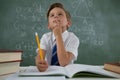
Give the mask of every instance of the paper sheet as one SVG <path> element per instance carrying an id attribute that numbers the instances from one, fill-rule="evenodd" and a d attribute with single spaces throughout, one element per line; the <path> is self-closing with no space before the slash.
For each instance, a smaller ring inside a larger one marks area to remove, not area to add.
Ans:
<path id="1" fill-rule="evenodd" d="M 14 74 L 10 75 L 3 80 L 66 80 L 65 77 L 66 76 L 50 76 L 38 77 L 19 77 L 18 74 Z"/>

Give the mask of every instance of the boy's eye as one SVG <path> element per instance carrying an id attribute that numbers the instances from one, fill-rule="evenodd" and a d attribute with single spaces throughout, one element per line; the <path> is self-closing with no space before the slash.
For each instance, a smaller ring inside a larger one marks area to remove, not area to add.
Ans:
<path id="1" fill-rule="evenodd" d="M 57 14 L 60 15 L 62 15 L 62 13 Z"/>
<path id="2" fill-rule="evenodd" d="M 50 14 L 49 17 L 54 17 L 55 15 L 54 14 Z M 59 16 L 64 15 L 62 13 L 58 13 L 60 14 L 56 14 Z"/>
<path id="3" fill-rule="evenodd" d="M 50 17 L 53 17 L 55 15 L 51 14 Z"/>

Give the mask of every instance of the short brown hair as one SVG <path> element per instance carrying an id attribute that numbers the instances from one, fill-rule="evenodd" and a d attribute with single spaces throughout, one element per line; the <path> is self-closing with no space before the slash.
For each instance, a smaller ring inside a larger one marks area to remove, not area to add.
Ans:
<path id="1" fill-rule="evenodd" d="M 69 12 L 65 10 L 63 5 L 60 3 L 55 3 L 53 4 L 52 4 L 48 10 L 47 15 L 47 19 L 49 16 L 49 14 L 51 10 L 57 7 L 63 9 L 65 11 L 66 15 L 68 21 L 71 21 L 71 16 Z"/>

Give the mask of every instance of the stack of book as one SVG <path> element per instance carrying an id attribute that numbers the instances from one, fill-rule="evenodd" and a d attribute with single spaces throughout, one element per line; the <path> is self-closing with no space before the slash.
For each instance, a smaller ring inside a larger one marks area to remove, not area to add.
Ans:
<path id="1" fill-rule="evenodd" d="M 107 70 L 120 74 L 120 62 L 116 62 L 114 63 L 105 63 L 104 65 L 104 69 Z"/>
<path id="2" fill-rule="evenodd" d="M 22 52 L 24 51 L 18 50 L 0 50 L 0 75 L 3 75 L 17 72 L 19 69 L 20 63 L 22 59 L 21 60 Z"/>

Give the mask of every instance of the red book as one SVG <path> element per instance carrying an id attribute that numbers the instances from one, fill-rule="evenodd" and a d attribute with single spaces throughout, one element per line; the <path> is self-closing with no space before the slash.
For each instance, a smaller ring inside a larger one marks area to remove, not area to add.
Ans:
<path id="1" fill-rule="evenodd" d="M 19 71 L 20 64 L 21 60 L 15 60 L 15 61 L 1 62 L 0 63 L 0 76 L 3 75 L 17 72 L 18 71 Z"/>
<path id="2" fill-rule="evenodd" d="M 0 48 L 0 63 L 3 62 L 13 61 L 17 60 L 21 60 L 21 58 L 23 51 L 19 50 L 1 50 Z"/>

